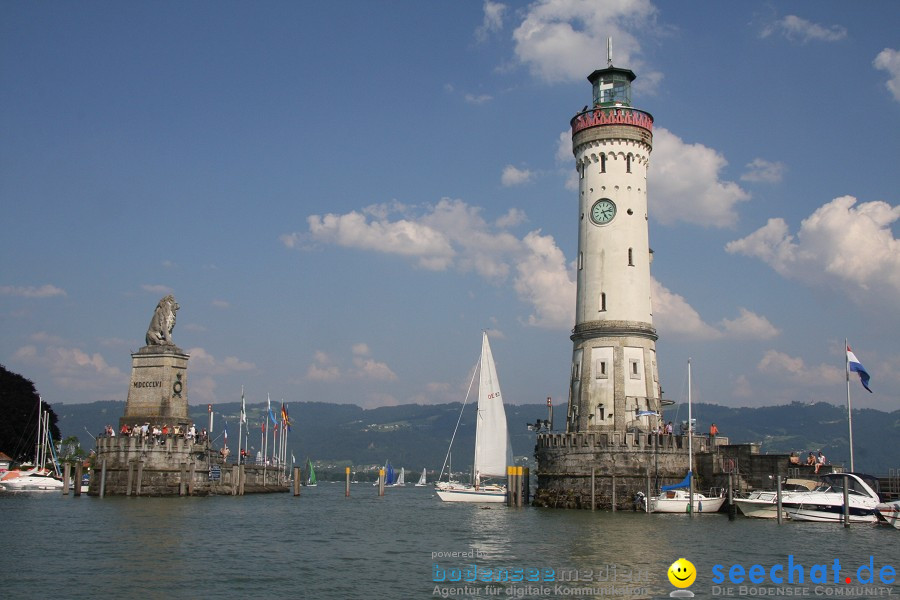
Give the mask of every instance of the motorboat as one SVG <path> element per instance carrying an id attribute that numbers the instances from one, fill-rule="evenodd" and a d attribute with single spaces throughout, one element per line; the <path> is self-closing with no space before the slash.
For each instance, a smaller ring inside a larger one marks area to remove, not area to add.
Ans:
<path id="1" fill-rule="evenodd" d="M 879 521 L 883 521 L 900 530 L 900 501 L 893 501 L 881 503 L 876 506 L 876 511 Z"/>
<path id="2" fill-rule="evenodd" d="M 34 468 L 26 471 L 14 470 L 5 472 L 0 479 L 0 484 L 5 492 L 28 492 L 61 491 L 64 486 L 63 481 L 53 476 L 49 470 Z"/>
<path id="3" fill-rule="evenodd" d="M 794 492 L 782 495 L 782 506 L 788 517 L 794 521 L 843 522 L 844 500 L 844 488 L 848 489 L 849 519 L 851 523 L 873 523 L 877 521 L 876 508 L 880 503 L 878 480 L 871 476 L 858 473 L 831 473 L 822 476 L 818 486 L 814 490 L 805 492 Z"/>
<path id="4" fill-rule="evenodd" d="M 750 493 L 744 497 L 734 499 L 734 503 L 745 516 L 753 518 L 777 518 L 777 491 L 759 490 Z M 782 490 L 782 499 L 787 494 L 800 491 L 811 491 L 819 485 L 817 481 L 802 479 L 787 479 Z M 782 517 L 787 519 L 787 514 L 782 508 Z"/>

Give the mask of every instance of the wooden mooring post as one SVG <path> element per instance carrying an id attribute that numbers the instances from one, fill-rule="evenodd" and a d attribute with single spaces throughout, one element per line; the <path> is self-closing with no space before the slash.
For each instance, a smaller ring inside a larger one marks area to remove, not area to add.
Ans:
<path id="1" fill-rule="evenodd" d="M 83 462 L 79 460 L 79 461 L 75 466 L 74 496 L 80 496 L 81 492 L 83 473 Z"/>
<path id="2" fill-rule="evenodd" d="M 293 494 L 295 497 L 300 495 L 301 475 L 300 471 L 301 471 L 300 467 L 294 467 L 293 472 Z"/>
<path id="3" fill-rule="evenodd" d="M 99 489 L 99 494 L 100 498 L 105 498 L 105 491 L 107 468 L 107 458 L 103 458 L 101 464 L 101 475 Z"/>
<path id="4" fill-rule="evenodd" d="M 63 469 L 63 484 L 62 495 L 68 495 L 71 476 L 71 463 L 65 463 Z"/>
<path id="5" fill-rule="evenodd" d="M 384 468 L 380 468 L 378 474 L 378 496 L 384 496 L 385 490 L 385 472 Z"/>

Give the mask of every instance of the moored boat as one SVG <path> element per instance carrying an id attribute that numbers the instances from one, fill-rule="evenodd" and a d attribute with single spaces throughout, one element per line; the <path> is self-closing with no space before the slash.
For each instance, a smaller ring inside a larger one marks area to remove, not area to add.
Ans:
<path id="1" fill-rule="evenodd" d="M 844 486 L 848 489 L 849 519 L 851 523 L 873 523 L 877 521 L 876 508 L 880 502 L 878 493 L 879 485 L 877 479 L 871 476 L 857 473 L 831 473 L 822 476 L 820 484 L 812 491 L 790 493 L 782 496 L 782 506 L 790 519 L 797 521 L 842 522 L 844 507 Z"/>
<path id="2" fill-rule="evenodd" d="M 887 523 L 900 530 L 900 501 L 893 501 L 881 503 L 876 506 L 876 512 L 880 520 L 882 520 Z"/>

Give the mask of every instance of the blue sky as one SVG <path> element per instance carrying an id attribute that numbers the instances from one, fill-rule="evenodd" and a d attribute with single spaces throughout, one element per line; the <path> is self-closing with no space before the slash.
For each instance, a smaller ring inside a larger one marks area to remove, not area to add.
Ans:
<path id="1" fill-rule="evenodd" d="M 328 401 L 373 406 L 461 401 L 480 350 L 480 330 L 489 329 L 503 393 L 509 403 L 566 402 L 574 308 L 578 204 L 568 120 L 592 98 L 586 75 L 605 65 L 607 36 L 613 38 L 613 63 L 637 73 L 632 103 L 656 118 L 648 187 L 659 368 L 666 398 L 685 400 L 686 359 L 693 358 L 694 400 L 736 406 L 846 400 L 843 343 L 845 336 L 872 377 L 873 395 L 851 381 L 854 407 L 900 409 L 900 202 L 900 6 L 895 2 L 834 2 L 720 3 L 550 0 L 532 3 L 468 2 L 81 2 L 4 3 L 0 9 L 0 198 L 0 363 L 27 377 L 50 404 L 126 398 L 131 363 L 159 298 L 172 292 L 181 306 L 173 340 L 190 355 L 188 389 L 191 404 L 236 401 L 243 384 L 248 401 Z"/>

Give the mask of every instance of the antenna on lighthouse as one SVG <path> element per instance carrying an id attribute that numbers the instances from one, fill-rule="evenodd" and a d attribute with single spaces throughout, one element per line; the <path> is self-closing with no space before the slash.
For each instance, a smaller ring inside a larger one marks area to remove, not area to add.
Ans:
<path id="1" fill-rule="evenodd" d="M 608 67 L 612 67 L 612 42 L 611 37 L 608 37 L 607 44 L 607 63 Z"/>

